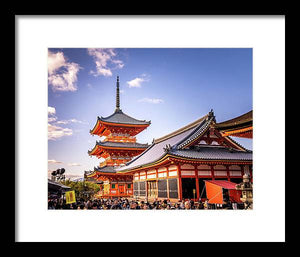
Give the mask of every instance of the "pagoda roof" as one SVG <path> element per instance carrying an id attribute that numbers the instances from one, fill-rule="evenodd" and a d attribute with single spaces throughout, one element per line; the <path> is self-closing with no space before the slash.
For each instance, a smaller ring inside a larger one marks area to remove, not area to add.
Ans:
<path id="1" fill-rule="evenodd" d="M 92 171 L 85 172 L 85 176 L 87 181 L 94 182 L 100 181 L 97 178 L 97 174 L 98 172 L 103 173 L 112 174 L 116 174 L 116 171 L 114 166 L 105 166 L 101 167 L 97 166 L 99 167 L 94 167 L 94 170 Z"/>
<path id="2" fill-rule="evenodd" d="M 228 147 L 214 146 L 193 147 L 190 149 L 186 149 L 187 146 L 202 136 L 215 122 L 215 117 L 212 110 L 211 112 L 194 122 L 161 138 L 152 141 L 153 142 L 145 151 L 128 162 L 123 167 L 117 168 L 117 172 L 127 171 L 150 165 L 163 159 L 167 155 L 181 157 L 190 159 L 207 160 L 235 160 L 239 161 L 244 160 L 252 161 L 252 152 L 246 149 L 230 138 L 225 139 L 227 140 L 237 148 L 234 150 Z"/>
<path id="3" fill-rule="evenodd" d="M 96 180 L 92 177 L 95 173 L 95 172 L 90 170 L 88 171 L 84 171 L 84 179 L 87 181 L 94 181 Z"/>
<path id="4" fill-rule="evenodd" d="M 111 175 L 115 176 L 113 175 L 118 175 L 116 169 L 119 166 L 105 166 L 101 167 L 97 166 L 99 167 L 94 167 L 94 172 L 93 172 L 96 176 L 97 174 L 102 175 Z"/>
<path id="5" fill-rule="evenodd" d="M 111 115 L 107 117 L 99 117 L 98 115 L 98 120 L 104 122 L 116 124 L 137 125 L 145 125 L 149 126 L 151 123 L 151 121 L 141 120 L 136 119 L 126 114 L 120 109 L 116 109 L 114 113 Z"/>
<path id="6" fill-rule="evenodd" d="M 113 166 L 105 166 L 101 167 L 97 166 L 99 167 L 94 167 L 94 171 L 98 172 L 111 173 L 116 173 L 115 167 Z"/>
<path id="7" fill-rule="evenodd" d="M 144 148 L 144 149 L 148 147 L 149 146 L 148 144 L 144 144 L 131 142 L 120 142 L 102 141 L 96 141 L 96 145 L 98 145 L 104 147 L 108 147 L 125 148 Z"/>
<path id="8" fill-rule="evenodd" d="M 97 149 L 97 147 L 113 149 L 139 149 L 143 150 L 147 148 L 150 145 L 146 144 L 137 143 L 129 142 L 120 142 L 102 141 L 96 141 L 96 143 L 93 149 L 88 151 L 88 154 L 90 154 Z"/>

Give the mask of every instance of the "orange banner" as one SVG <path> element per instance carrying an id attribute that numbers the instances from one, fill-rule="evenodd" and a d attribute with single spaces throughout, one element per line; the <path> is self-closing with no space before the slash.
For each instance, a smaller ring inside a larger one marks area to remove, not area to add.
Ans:
<path id="1" fill-rule="evenodd" d="M 215 204 L 223 204 L 223 194 L 222 187 L 219 186 L 208 182 L 209 181 L 205 181 L 206 185 L 206 190 L 208 201 L 208 203 Z"/>

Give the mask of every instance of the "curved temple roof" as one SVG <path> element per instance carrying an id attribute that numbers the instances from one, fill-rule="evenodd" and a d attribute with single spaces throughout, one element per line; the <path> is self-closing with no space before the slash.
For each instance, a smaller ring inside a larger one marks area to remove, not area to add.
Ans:
<path id="1" fill-rule="evenodd" d="M 142 120 L 138 120 L 124 113 L 123 112 L 121 109 L 118 109 L 111 115 L 107 117 L 98 117 L 98 120 L 105 122 L 112 123 L 120 124 L 137 125 L 150 125 L 151 123 L 151 121 Z"/>
<path id="2" fill-rule="evenodd" d="M 116 173 L 115 168 L 114 166 L 105 166 L 103 167 L 94 167 L 94 171 L 109 173 Z"/>
<path id="3" fill-rule="evenodd" d="M 180 149 L 192 142 L 204 133 L 209 126 L 215 119 L 212 112 L 207 116 L 207 118 L 202 121 L 193 132 L 193 133 L 190 134 L 185 138 L 179 142 L 175 145 L 175 148 Z"/>
<path id="4" fill-rule="evenodd" d="M 159 159 L 165 155 L 166 153 L 164 149 L 166 145 L 173 145 L 175 144 L 182 139 L 187 135 L 194 129 L 190 127 L 190 129 L 179 134 L 166 140 L 162 141 L 158 143 L 154 143 L 140 155 L 134 158 L 130 161 L 126 163 L 127 164 L 116 171 L 120 171 L 127 170 L 134 167 L 136 167 L 141 166 L 155 161 Z"/>
<path id="5" fill-rule="evenodd" d="M 107 147 L 125 148 L 146 148 L 150 145 L 146 144 L 137 143 L 123 142 L 115 142 L 107 141 L 101 142 L 103 141 L 98 141 L 97 140 L 96 145 Z"/>
<path id="6" fill-rule="evenodd" d="M 96 141 L 96 143 L 93 149 L 88 151 L 89 156 L 93 151 L 95 151 L 97 148 L 97 146 L 102 147 L 105 149 L 106 148 L 123 149 L 121 148 L 128 149 L 141 149 L 141 150 L 145 149 L 150 145 L 146 144 L 137 143 L 123 142 L 119 142 L 103 141 L 105 142 L 100 141 Z"/>
<path id="7" fill-rule="evenodd" d="M 85 171 L 84 176 L 87 178 L 92 179 L 96 174 L 97 176 L 97 172 L 101 172 L 105 173 L 114 174 L 116 173 L 115 167 L 113 166 L 105 166 L 101 167 L 97 166 L 99 167 L 94 167 L 94 170 L 92 171 Z"/>
<path id="8" fill-rule="evenodd" d="M 180 142 L 192 133 L 198 126 L 198 125 L 202 123 L 203 121 L 207 116 L 207 115 L 203 117 L 192 123 L 161 138 L 153 141 L 153 143 L 141 154 L 134 158 L 130 161 L 126 163 L 126 165 L 118 169 L 117 171 L 122 171 L 141 166 L 155 161 L 158 160 L 166 154 L 165 147 L 169 145 L 169 146 L 173 146 Z"/>
<path id="9" fill-rule="evenodd" d="M 252 152 L 242 147 L 230 138 L 226 139 L 236 144 L 238 149 L 240 150 L 228 148 L 223 146 L 198 146 L 193 149 L 184 149 L 184 147 L 203 135 L 211 125 L 215 123 L 215 118 L 212 111 L 209 114 L 194 122 L 172 133 L 163 137 L 158 140 L 154 140 L 152 144 L 141 154 L 137 156 L 130 161 L 126 163 L 126 165 L 120 168 L 117 168 L 117 172 L 123 172 L 127 171 L 151 164 L 161 159 L 168 154 L 172 156 L 176 156 L 185 158 L 203 160 L 201 159 L 210 160 L 233 160 L 244 161 L 242 160 L 251 161 L 252 159 Z"/>
<path id="10" fill-rule="evenodd" d="M 224 130 L 233 128 L 234 129 L 246 127 L 250 125 L 252 126 L 253 118 L 253 112 L 252 110 L 248 112 L 235 118 L 223 122 L 217 123 L 216 123 L 214 127 L 220 129 L 220 130 Z"/>
<path id="11" fill-rule="evenodd" d="M 195 150 L 175 150 L 170 152 L 171 155 L 192 159 L 214 160 L 238 160 L 251 161 L 252 159 L 252 152 L 247 151 L 247 152 L 236 150 L 231 149 L 224 147 L 220 147 L 216 146 L 214 147 L 206 146 L 202 146 Z"/>

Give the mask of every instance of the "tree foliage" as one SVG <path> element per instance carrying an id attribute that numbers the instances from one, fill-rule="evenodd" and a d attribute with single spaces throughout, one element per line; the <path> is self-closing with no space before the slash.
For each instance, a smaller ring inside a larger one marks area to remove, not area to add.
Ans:
<path id="1" fill-rule="evenodd" d="M 64 182 L 61 182 L 65 185 L 69 187 L 73 190 L 75 191 L 76 198 L 77 198 L 89 199 L 100 190 L 100 186 L 94 183 L 85 181 L 84 182 L 78 181 L 72 181 L 69 179 Z"/>

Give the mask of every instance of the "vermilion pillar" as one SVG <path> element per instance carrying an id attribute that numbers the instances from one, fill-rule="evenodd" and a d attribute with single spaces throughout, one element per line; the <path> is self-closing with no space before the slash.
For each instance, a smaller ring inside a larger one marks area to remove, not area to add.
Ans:
<path id="1" fill-rule="evenodd" d="M 229 165 L 225 165 L 227 174 L 227 180 L 230 181 L 230 174 L 229 169 Z"/>
<path id="2" fill-rule="evenodd" d="M 197 165 L 193 166 L 195 167 L 195 176 L 196 190 L 196 200 L 198 201 L 200 197 L 199 182 L 198 176 L 198 172 Z"/>
<path id="3" fill-rule="evenodd" d="M 181 173 L 181 168 L 179 164 L 177 164 L 178 174 L 178 183 L 179 185 L 178 189 L 179 195 L 179 199 L 182 200 L 182 188 Z"/>
<path id="4" fill-rule="evenodd" d="M 211 169 L 211 175 L 213 181 L 215 179 L 214 174 L 214 166 L 212 165 L 210 165 Z"/>

